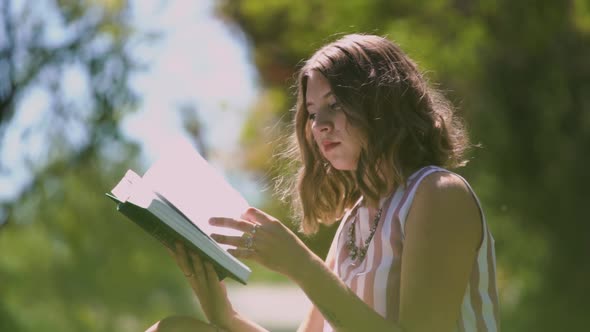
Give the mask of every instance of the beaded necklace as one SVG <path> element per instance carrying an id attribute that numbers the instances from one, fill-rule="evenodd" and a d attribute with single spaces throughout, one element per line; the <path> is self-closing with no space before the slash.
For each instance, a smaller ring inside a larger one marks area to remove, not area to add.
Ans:
<path id="1" fill-rule="evenodd" d="M 382 207 L 380 207 L 375 216 L 370 231 L 370 235 L 365 241 L 365 243 L 360 245 L 360 247 L 357 247 L 355 241 L 355 225 L 358 218 L 358 212 L 348 231 L 348 239 L 347 246 L 350 252 L 350 256 L 354 261 L 359 257 L 359 262 L 363 260 L 365 256 L 368 249 L 370 243 L 374 235 L 379 221 L 381 216 L 382 211 Z"/>

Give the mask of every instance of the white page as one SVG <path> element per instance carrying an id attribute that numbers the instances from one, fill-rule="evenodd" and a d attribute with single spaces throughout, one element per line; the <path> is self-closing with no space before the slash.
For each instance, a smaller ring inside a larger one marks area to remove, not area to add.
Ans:
<path id="1" fill-rule="evenodd" d="M 190 143 L 184 142 L 171 147 L 169 152 L 162 155 L 147 171 L 143 177 L 145 183 L 164 196 L 207 234 L 216 233 L 220 234 L 240 236 L 242 232 L 226 228 L 218 227 L 209 225 L 208 220 L 212 217 L 230 217 L 239 219 L 240 215 L 249 207 L 248 202 L 225 180 L 223 176 L 206 161 Z M 222 246 L 227 250 L 227 246 Z"/>
<path id="2" fill-rule="evenodd" d="M 146 186 L 142 178 L 132 170 L 128 170 L 125 175 L 115 187 L 110 192 L 122 202 L 130 201 L 136 205 L 147 209 L 151 202 L 155 197 L 151 189 Z"/>

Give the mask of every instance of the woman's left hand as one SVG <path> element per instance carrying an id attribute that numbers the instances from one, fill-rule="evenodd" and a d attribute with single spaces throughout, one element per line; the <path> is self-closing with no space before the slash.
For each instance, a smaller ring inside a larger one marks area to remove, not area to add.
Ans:
<path id="1" fill-rule="evenodd" d="M 294 272 L 301 266 L 300 264 L 305 258 L 310 251 L 300 239 L 289 229 L 278 220 L 262 211 L 255 208 L 250 208 L 240 217 L 243 219 L 223 218 L 211 218 L 209 221 L 212 225 L 231 228 L 244 232 L 244 236 L 228 236 L 217 234 L 212 234 L 212 238 L 218 242 L 236 247 L 236 249 L 230 249 L 227 251 L 238 258 L 251 259 L 270 269 L 283 274 L 292 278 Z"/>
<path id="2" fill-rule="evenodd" d="M 204 260 L 194 251 L 187 249 L 182 243 L 178 242 L 175 246 L 174 250 L 167 248 L 170 253 L 185 276 L 198 298 L 204 313 L 211 324 L 229 330 L 232 325 L 237 314 L 234 310 L 228 298 L 226 289 L 224 283 L 220 282 L 212 264 L 208 261 Z"/>

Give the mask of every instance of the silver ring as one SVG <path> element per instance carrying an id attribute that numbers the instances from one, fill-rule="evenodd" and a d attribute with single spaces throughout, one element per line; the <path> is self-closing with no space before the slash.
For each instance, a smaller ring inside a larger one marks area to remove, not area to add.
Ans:
<path id="1" fill-rule="evenodd" d="M 184 274 L 186 278 L 187 277 L 193 277 L 194 275 L 194 273 L 190 273 L 192 274 Z"/>
<path id="2" fill-rule="evenodd" d="M 259 227 L 260 229 L 260 225 L 259 224 L 255 224 L 253 227 L 253 228 L 250 233 L 252 236 L 253 237 L 256 233 L 258 229 Z"/>
<path id="3" fill-rule="evenodd" d="M 249 236 L 245 238 L 245 243 L 244 247 L 247 249 L 251 250 L 253 248 L 253 244 L 254 240 L 253 236 Z"/>

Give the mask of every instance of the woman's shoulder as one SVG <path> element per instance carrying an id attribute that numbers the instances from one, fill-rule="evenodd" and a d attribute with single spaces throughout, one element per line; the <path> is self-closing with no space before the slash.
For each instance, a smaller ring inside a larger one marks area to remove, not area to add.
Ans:
<path id="1" fill-rule="evenodd" d="M 462 193 L 470 195 L 472 194 L 472 190 L 469 184 L 463 177 L 452 171 L 438 166 L 426 166 L 420 168 L 412 173 L 407 180 L 408 187 L 411 187 L 418 192 L 429 194 L 442 194 L 450 192 Z"/>
<path id="2" fill-rule="evenodd" d="M 472 239 L 479 239 L 481 232 L 481 222 L 473 222 L 481 220 L 481 215 L 479 205 L 467 181 L 457 174 L 442 168 L 438 168 L 423 176 L 418 184 L 408 216 L 405 228 L 406 233 L 414 231 L 431 235 L 433 230 L 440 230 L 439 234 L 446 234 L 453 233 L 467 235 Z"/>
<path id="3" fill-rule="evenodd" d="M 446 210 L 450 208 L 457 209 L 478 207 L 478 205 L 471 188 L 465 179 L 459 175 L 446 169 L 435 167 L 431 171 L 424 175 L 416 185 L 416 191 L 413 204 L 423 208 L 436 209 L 442 209 Z"/>
<path id="4" fill-rule="evenodd" d="M 422 195 L 440 195 L 449 194 L 469 197 L 471 194 L 471 190 L 464 178 L 453 172 L 442 168 L 437 167 L 432 169 L 432 171 L 424 176 L 417 188 L 417 195 L 422 192 Z"/>

